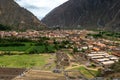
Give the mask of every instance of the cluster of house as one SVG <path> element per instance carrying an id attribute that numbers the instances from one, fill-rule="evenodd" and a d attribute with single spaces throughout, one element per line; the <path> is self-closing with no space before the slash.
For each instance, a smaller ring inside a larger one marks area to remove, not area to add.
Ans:
<path id="1" fill-rule="evenodd" d="M 35 36 L 39 37 L 38 36 L 48 37 L 52 38 L 57 37 L 59 38 L 60 36 L 61 38 L 64 37 L 71 36 L 75 34 L 75 35 L 78 34 L 82 34 L 80 33 L 85 34 L 82 32 L 87 32 L 83 30 L 82 31 L 78 30 L 47 30 L 43 31 L 45 30 L 40 31 L 32 30 L 28 30 L 24 32 L 10 31 L 0 31 L 0 37 L 12 37 L 10 36 L 19 37 L 17 36 L 22 37 L 37 37 Z"/>
<path id="2" fill-rule="evenodd" d="M 68 30 L 64 30 L 58 31 L 60 30 L 53 30 L 55 31 L 51 30 L 40 31 L 32 30 L 28 30 L 24 32 L 10 31 L 0 31 L 0 36 L 1 38 L 10 37 L 24 38 L 29 38 L 42 37 L 56 38 L 65 38 L 66 36 L 70 36 L 68 35 L 72 32 Z M 70 33 L 69 34 L 69 32 L 70 32 Z"/>
<path id="3" fill-rule="evenodd" d="M 30 38 L 39 37 L 39 32 L 34 30 L 29 30 L 25 32 L 21 32 L 11 31 L 6 32 L 8 31 L 0 31 L 0 38 L 12 37 L 21 38 Z"/>
<path id="4" fill-rule="evenodd" d="M 82 53 L 86 54 L 84 55 L 88 57 L 86 58 L 89 59 L 94 62 L 103 66 L 108 66 L 116 62 L 120 59 L 120 43 L 118 42 L 105 39 L 99 38 L 100 39 L 96 39 L 92 37 L 93 38 L 89 37 L 86 37 L 88 33 L 93 33 L 88 31 L 83 30 L 83 31 L 76 30 L 74 31 L 70 31 L 66 32 L 68 36 L 67 35 L 67 39 L 71 42 L 75 44 L 72 45 L 74 49 L 75 46 L 78 50 L 79 51 L 85 51 Z"/>
<path id="5" fill-rule="evenodd" d="M 113 55 L 109 55 L 108 53 L 104 52 L 92 52 L 87 54 L 86 53 L 87 58 L 92 61 L 93 61 L 98 64 L 105 67 L 105 66 L 109 66 L 114 63 L 118 61 L 120 59 L 118 57 Z"/>
<path id="6" fill-rule="evenodd" d="M 112 44 L 113 43 L 108 41 L 107 43 L 103 40 L 102 39 L 98 40 L 97 39 L 95 40 L 84 39 L 83 41 L 82 39 L 82 43 L 83 43 L 82 45 L 80 41 L 80 43 L 76 43 L 78 50 L 79 51 L 84 51 L 83 54 L 84 55 L 85 55 L 88 60 L 89 58 L 89 60 L 94 62 L 102 66 L 109 66 L 114 63 L 118 61 L 120 58 L 120 45 L 116 43 Z"/>
<path id="7" fill-rule="evenodd" d="M 63 31 L 59 31 L 55 30 L 56 31 L 45 31 L 43 35 L 40 35 L 44 37 L 55 38 L 65 38 L 66 37 L 66 33 L 65 35 Z"/>

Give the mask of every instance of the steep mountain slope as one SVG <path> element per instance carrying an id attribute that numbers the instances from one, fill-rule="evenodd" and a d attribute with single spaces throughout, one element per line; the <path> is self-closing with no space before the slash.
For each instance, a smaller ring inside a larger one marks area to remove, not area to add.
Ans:
<path id="1" fill-rule="evenodd" d="M 34 29 L 39 29 L 45 26 L 31 13 L 25 9 L 20 7 L 14 0 L 0 0 L 0 24 L 10 26 L 11 29 L 18 30 Z"/>
<path id="2" fill-rule="evenodd" d="M 120 31 L 120 0 L 69 0 L 69 1 L 63 4 L 56 8 L 43 18 L 42 21 L 43 22 L 49 26 L 53 27 L 54 26 L 65 26 L 74 28 L 77 27 L 91 29 L 95 29 L 100 28 L 108 30 L 111 30 Z"/>

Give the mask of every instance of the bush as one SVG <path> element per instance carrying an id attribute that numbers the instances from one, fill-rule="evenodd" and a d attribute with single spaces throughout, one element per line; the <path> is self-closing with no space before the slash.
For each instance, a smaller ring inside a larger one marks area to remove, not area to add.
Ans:
<path id="1" fill-rule="evenodd" d="M 92 62 L 91 67 L 95 67 L 97 66 L 93 63 Z"/>
<path id="2" fill-rule="evenodd" d="M 0 24 L 0 30 L 10 30 L 12 29 L 8 26 Z"/>
<path id="3" fill-rule="evenodd" d="M 120 72 L 120 59 L 119 61 L 113 64 L 110 68 L 111 69 L 115 72 Z"/>
<path id="4" fill-rule="evenodd" d="M 40 52 L 38 50 L 34 49 L 33 49 L 29 51 L 29 54 L 38 54 Z"/>

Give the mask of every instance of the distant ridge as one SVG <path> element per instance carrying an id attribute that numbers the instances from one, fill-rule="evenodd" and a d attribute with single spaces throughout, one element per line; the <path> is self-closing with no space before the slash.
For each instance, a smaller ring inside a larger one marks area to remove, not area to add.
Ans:
<path id="1" fill-rule="evenodd" d="M 38 20 L 34 15 L 25 9 L 20 7 L 14 0 L 0 0 L 0 24 L 7 26 L 8 26 L 13 30 L 23 30 L 32 29 L 36 29 L 38 30 L 42 28 L 45 28 L 45 25 Z"/>
<path id="2" fill-rule="evenodd" d="M 98 29 L 100 28 L 106 30 L 116 31 L 120 31 L 120 0 L 70 0 L 65 3 L 61 5 L 53 10 L 47 15 L 42 19 L 42 23 L 43 22 L 47 25 L 51 27 L 55 26 L 66 27 L 70 28 L 70 27 L 74 28 L 77 27 L 85 29 Z"/>

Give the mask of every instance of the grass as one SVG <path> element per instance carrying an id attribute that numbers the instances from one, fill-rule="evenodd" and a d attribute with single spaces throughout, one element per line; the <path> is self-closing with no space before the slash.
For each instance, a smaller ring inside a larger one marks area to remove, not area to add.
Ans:
<path id="1" fill-rule="evenodd" d="M 20 68 L 24 68 L 39 67 L 43 67 L 46 63 L 47 65 L 48 59 L 52 56 L 49 54 L 43 54 L 39 55 L 35 54 L 36 55 L 17 55 L 7 56 L 9 55 L 0 56 L 0 66 L 3 66 L 1 65 L 8 67 Z"/>
<path id="2" fill-rule="evenodd" d="M 89 71 L 88 70 L 87 71 L 85 67 L 82 66 L 78 68 L 75 68 L 73 70 L 79 70 L 86 78 L 90 79 L 90 78 L 94 78 L 94 76 L 92 74 L 94 74 L 96 77 L 99 72 L 95 70 L 89 70 Z M 89 71 L 91 71 L 89 72 Z M 93 73 L 91 74 L 91 73 Z M 91 73 L 90 72 L 91 72 Z"/>

